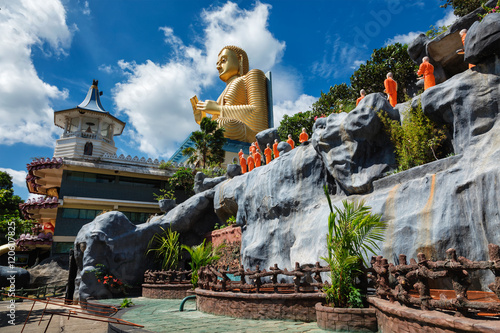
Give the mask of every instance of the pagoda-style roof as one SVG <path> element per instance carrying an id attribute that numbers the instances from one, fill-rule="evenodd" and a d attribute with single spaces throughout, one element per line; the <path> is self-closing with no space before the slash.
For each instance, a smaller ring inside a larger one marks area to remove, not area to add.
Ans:
<path id="1" fill-rule="evenodd" d="M 94 111 L 105 112 L 106 112 L 100 101 L 100 94 L 98 88 L 98 80 L 93 80 L 93 83 L 91 87 L 90 87 L 86 97 L 83 102 L 78 105 L 77 108 Z"/>
<path id="2" fill-rule="evenodd" d="M 98 87 L 98 80 L 93 80 L 93 82 L 83 102 L 82 102 L 77 106 L 73 108 L 57 111 L 54 112 L 54 124 L 59 127 L 64 129 L 66 124 L 66 117 L 73 118 L 86 114 L 87 116 L 99 118 L 101 119 L 106 118 L 114 124 L 113 136 L 121 135 L 126 124 L 126 123 L 113 116 L 105 110 L 100 101 L 100 93 Z"/>

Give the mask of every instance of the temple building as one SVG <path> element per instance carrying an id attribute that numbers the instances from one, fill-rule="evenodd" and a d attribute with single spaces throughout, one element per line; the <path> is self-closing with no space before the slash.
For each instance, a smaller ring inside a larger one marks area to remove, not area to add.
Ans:
<path id="1" fill-rule="evenodd" d="M 101 103 L 98 87 L 98 81 L 94 80 L 83 102 L 74 108 L 54 112 L 54 124 L 64 130 L 61 137 L 57 140 L 53 158 L 36 159 L 27 165 L 28 174 L 26 179 L 29 193 L 44 195 L 38 199 L 32 199 L 21 205 L 25 218 L 37 220 L 38 225 L 34 226 L 32 235 L 22 235 L 17 244 L 26 251 L 37 249 L 49 250 L 52 254 L 68 253 L 80 228 L 103 212 L 117 210 L 123 212 L 134 224 L 145 223 L 150 216 L 161 212 L 153 194 L 160 194 L 159 190 L 165 188 L 168 178 L 176 171 L 172 168 L 164 170 L 159 169 L 160 161 L 121 155 L 117 157 L 114 137 L 121 135 L 126 124 L 106 111 Z"/>

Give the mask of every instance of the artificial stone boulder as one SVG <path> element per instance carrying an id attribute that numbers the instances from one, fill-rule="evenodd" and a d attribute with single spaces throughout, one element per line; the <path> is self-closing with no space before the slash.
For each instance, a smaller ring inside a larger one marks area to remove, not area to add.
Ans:
<path id="1" fill-rule="evenodd" d="M 145 253 L 149 242 L 155 233 L 159 233 L 168 228 L 182 233 L 180 242 L 187 245 L 199 244 L 207 232 L 212 230 L 218 220 L 213 209 L 213 190 L 209 190 L 193 196 L 177 206 L 164 215 L 152 218 L 149 222 L 138 225 L 131 223 L 122 212 L 115 211 L 102 214 L 81 228 L 75 240 L 75 257 L 78 268 L 78 275 L 76 281 L 78 298 L 85 300 L 89 297 L 100 298 L 108 298 L 112 296 L 109 290 L 96 280 L 94 270 L 97 264 L 103 264 L 112 275 L 118 277 L 124 282 L 133 285 L 142 282 L 144 271 L 151 267 L 153 263 L 146 259 Z"/>
<path id="2" fill-rule="evenodd" d="M 238 164 L 229 164 L 227 167 L 227 176 L 229 179 L 233 178 L 242 174 L 241 170 L 241 166 Z"/>
<path id="3" fill-rule="evenodd" d="M 10 287 L 12 283 L 14 284 L 16 289 L 24 288 L 28 288 L 30 283 L 30 274 L 27 270 L 18 267 L 0 266 L 0 288 Z"/>
<path id="4" fill-rule="evenodd" d="M 59 264 L 58 260 L 53 260 L 51 261 L 47 261 L 28 269 L 30 276 L 30 288 L 36 288 L 46 286 L 63 286 L 67 284 L 69 271 L 66 267 L 68 263 L 61 265 Z M 63 256 L 65 261 L 69 261 L 67 256 Z"/>
<path id="5" fill-rule="evenodd" d="M 286 153 L 292 150 L 292 149 L 291 145 L 288 142 L 284 141 L 279 142 L 279 143 L 277 148 L 279 152 L 279 156 L 281 156 Z"/>
<path id="6" fill-rule="evenodd" d="M 399 113 L 392 108 L 383 94 L 378 93 L 367 95 L 355 109 L 348 113 L 334 113 L 325 118 L 319 118 L 313 127 L 312 144 L 316 150 L 321 156 L 328 170 L 336 181 L 341 190 L 347 194 L 364 193 L 370 191 L 373 180 L 379 178 L 395 164 L 394 148 L 387 136 L 382 130 L 381 122 L 378 116 L 379 112 L 384 112 L 392 119 L 399 120 Z"/>
<path id="7" fill-rule="evenodd" d="M 260 132 L 256 135 L 256 139 L 262 152 L 264 151 L 264 150 L 267 146 L 267 144 L 270 144 L 271 149 L 273 145 L 276 138 L 280 142 L 280 138 L 278 133 L 277 128 L 270 128 Z"/>
<path id="8" fill-rule="evenodd" d="M 213 178 L 209 178 L 202 172 L 197 172 L 195 176 L 194 184 L 194 188 L 193 188 L 195 193 L 200 193 L 207 190 L 212 188 L 219 183 L 227 179 L 227 177 L 226 176 L 222 176 Z"/>
<path id="9" fill-rule="evenodd" d="M 470 28 L 467 34 L 465 42 L 465 61 L 469 63 L 476 64 L 486 61 L 489 58 L 496 56 L 500 56 L 500 13 L 492 13 L 487 15 L 482 21 L 474 23 Z"/>

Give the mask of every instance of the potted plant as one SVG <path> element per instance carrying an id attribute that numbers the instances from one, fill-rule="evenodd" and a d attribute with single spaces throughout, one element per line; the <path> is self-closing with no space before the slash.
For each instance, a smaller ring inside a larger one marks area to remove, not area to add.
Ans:
<path id="1" fill-rule="evenodd" d="M 166 213 L 172 209 L 176 206 L 174 190 L 172 189 L 160 189 L 160 195 L 153 193 L 154 199 L 158 200 L 159 204 L 160 210 Z"/>
<path id="2" fill-rule="evenodd" d="M 377 327 L 375 314 L 373 309 L 363 309 L 366 296 L 362 294 L 360 288 L 356 285 L 356 280 L 363 271 L 364 259 L 370 252 L 374 254 L 379 248 L 376 242 L 383 241 L 387 222 L 381 221 L 381 216 L 370 212 L 370 208 L 362 202 L 350 202 L 346 200 L 342 200 L 342 208 L 332 206 L 326 185 L 325 191 L 330 209 L 328 221 L 327 248 L 327 256 L 322 258 L 330 267 L 331 284 L 324 287 L 324 291 L 326 295 L 326 307 L 319 302 L 316 307 L 318 326 L 324 329 L 362 331 L 376 331 Z M 340 322 L 341 318 L 351 318 L 344 322 Z M 345 313 L 351 314 L 348 316 L 340 316 Z M 360 316 L 356 317 L 357 312 Z"/>

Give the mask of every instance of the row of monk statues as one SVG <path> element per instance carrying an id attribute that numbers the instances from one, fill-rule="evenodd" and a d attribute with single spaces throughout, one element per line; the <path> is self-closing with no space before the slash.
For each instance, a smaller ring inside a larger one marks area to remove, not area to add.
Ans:
<path id="1" fill-rule="evenodd" d="M 242 174 L 252 171 L 255 168 L 262 166 L 263 161 L 267 165 L 274 159 L 278 158 L 280 155 L 278 148 L 279 141 L 275 139 L 272 149 L 269 143 L 264 151 L 264 155 L 263 157 L 260 151 L 260 148 L 257 141 L 253 142 L 249 148 L 249 155 L 246 159 L 242 148 L 238 154 Z M 306 132 L 306 128 L 302 128 L 302 132 L 300 133 L 299 140 L 301 144 L 309 140 L 309 136 Z M 295 143 L 292 138 L 291 134 L 289 133 L 287 142 L 293 150 L 295 147 Z"/>

